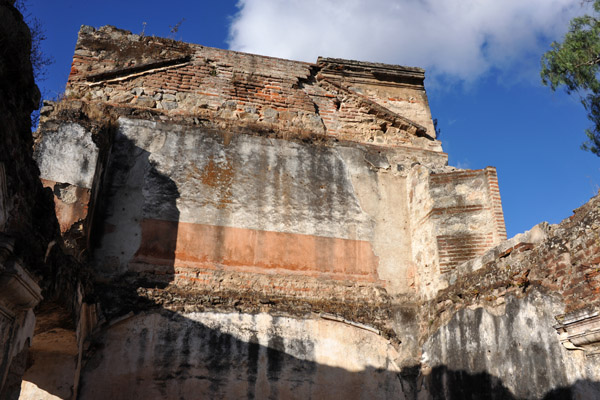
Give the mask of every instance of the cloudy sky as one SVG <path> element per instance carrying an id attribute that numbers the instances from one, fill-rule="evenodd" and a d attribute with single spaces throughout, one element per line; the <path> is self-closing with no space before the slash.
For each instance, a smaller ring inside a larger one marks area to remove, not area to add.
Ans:
<path id="1" fill-rule="evenodd" d="M 238 13 L 231 25 L 229 43 L 232 49 L 287 58 L 311 61 L 324 54 L 335 57 L 377 61 L 398 64 L 416 65 L 426 68 L 432 74 L 470 82 L 477 80 L 494 68 L 504 70 L 527 65 L 530 56 L 539 59 L 539 55 L 547 46 L 548 38 L 560 37 L 564 32 L 571 17 L 581 12 L 581 1 L 574 0 L 380 0 L 240 0 Z"/>
<path id="2" fill-rule="evenodd" d="M 539 79 L 540 57 L 553 40 L 559 40 L 568 28 L 568 22 L 573 16 L 585 13 L 581 0 L 314 0 L 169 1 L 145 0 L 86 2 L 75 0 L 28 0 L 30 13 L 39 18 L 45 27 L 47 38 L 43 47 L 56 61 L 48 70 L 48 79 L 40 84 L 45 97 L 55 97 L 63 92 L 79 27 L 83 24 L 97 27 L 108 24 L 140 34 L 145 23 L 145 34 L 169 36 L 169 27 L 185 18 L 175 38 L 203 45 L 313 62 L 320 56 L 383 62 L 426 68 L 426 83 L 431 109 L 442 131 L 441 139 L 451 165 L 475 169 L 492 165 L 497 167 L 509 237 L 523 231 L 542 221 L 559 222 L 598 191 L 600 183 L 600 158 L 579 149 L 588 123 L 578 99 L 542 86 Z"/>

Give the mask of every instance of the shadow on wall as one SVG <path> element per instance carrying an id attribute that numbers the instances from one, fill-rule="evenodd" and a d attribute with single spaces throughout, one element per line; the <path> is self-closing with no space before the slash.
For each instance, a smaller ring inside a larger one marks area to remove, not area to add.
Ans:
<path id="1" fill-rule="evenodd" d="M 112 327 L 94 343 L 82 375 L 80 398 L 91 399 L 169 398 L 175 399 L 215 398 L 238 399 L 415 399 L 423 397 L 437 399 L 517 399 L 503 384 L 501 380 L 486 373 L 473 374 L 463 371 L 453 371 L 445 367 L 434 368 L 429 376 L 419 377 L 419 367 L 405 368 L 399 373 L 385 369 L 366 368 L 360 371 L 353 371 L 310 361 L 315 358 L 314 347 L 308 337 L 295 340 L 285 339 L 274 330 L 267 344 L 261 344 L 254 332 L 247 341 L 210 327 L 205 324 L 170 311 L 161 310 L 156 312 L 139 314 Z M 593 394 L 600 391 L 600 383 L 581 381 L 570 387 L 556 389 L 546 395 L 544 399 L 593 398 Z"/>
<path id="2" fill-rule="evenodd" d="M 473 374 L 462 370 L 456 371 L 444 366 L 432 368 L 431 373 L 424 380 L 431 399 L 450 399 L 454 400 L 467 399 L 477 400 L 479 399 L 512 400 L 523 399 L 514 395 L 503 383 L 501 379 L 484 372 Z M 591 399 L 596 399 L 600 391 L 600 383 L 587 380 L 578 380 L 572 386 L 556 388 L 544 395 L 541 399 L 548 400 Z M 527 371 L 521 371 L 523 378 L 522 385 L 529 385 L 526 379 Z"/>
<path id="3" fill-rule="evenodd" d="M 107 163 L 106 172 L 98 197 L 95 221 L 101 221 L 92 230 L 92 243 L 97 252 L 104 255 L 98 264 L 105 267 L 97 269 L 96 300 L 100 302 L 106 320 L 111 321 L 132 310 L 156 307 L 153 303 L 138 296 L 136 291 L 137 287 L 165 287 L 173 278 L 179 212 L 175 202 L 180 195 L 174 182 L 158 170 L 156 164 L 151 158 L 151 154 L 123 135 L 117 129 Z M 78 374 L 78 343 L 75 327 L 56 326 L 51 329 L 40 329 L 40 325 L 49 325 L 42 317 L 38 322 L 29 352 L 26 369 L 23 378 L 24 384 L 10 395 L 10 399 L 37 399 L 43 391 L 62 399 L 72 398 Z M 135 271 L 127 270 L 131 265 L 135 266 Z M 156 229 L 156 220 L 162 229 Z M 108 128 L 105 133 L 116 132 Z M 63 320 L 71 320 L 67 315 Z"/>
<path id="4" fill-rule="evenodd" d="M 101 198 L 99 203 L 104 205 L 95 236 L 94 251 L 95 263 L 103 276 L 124 278 L 131 284 L 139 284 L 145 287 L 164 287 L 172 281 L 175 273 L 174 268 L 180 214 L 176 202 L 180 195 L 176 183 L 160 170 L 163 166 L 156 160 L 152 158 L 152 153 L 148 149 L 152 147 L 152 143 L 138 143 L 125 135 L 121 126 L 116 133 L 109 160 Z M 152 140 L 151 136 L 143 136 L 136 141 Z"/>
<path id="5" fill-rule="evenodd" d="M 162 311 L 158 313 L 138 315 L 113 327 L 95 345 L 84 370 L 80 394 L 80 398 L 91 399 L 168 398 L 172 399 L 219 398 L 277 399 L 286 398 L 397 398 L 401 392 L 401 384 L 396 374 L 383 370 L 370 369 L 358 372 L 351 372 L 341 368 L 329 367 L 309 360 L 315 356 L 309 340 L 299 340 L 288 344 L 297 347 L 292 350 L 301 354 L 305 359 L 286 354 L 283 338 L 274 332 L 267 345 L 259 344 L 257 335 L 252 333 L 248 342 L 172 312 Z"/>

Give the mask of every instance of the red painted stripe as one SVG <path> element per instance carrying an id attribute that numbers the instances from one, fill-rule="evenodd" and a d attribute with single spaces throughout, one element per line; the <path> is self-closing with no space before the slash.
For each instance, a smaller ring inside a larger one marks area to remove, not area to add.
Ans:
<path id="1" fill-rule="evenodd" d="M 341 279 L 362 280 L 372 281 L 377 280 L 378 257 L 374 254 L 371 244 L 366 241 L 344 239 L 298 234 L 255 230 L 240 228 L 147 219 L 142 221 L 142 242 L 132 262 L 156 265 L 167 265 L 204 268 L 224 268 L 243 271 L 249 269 L 268 272 L 282 270 L 309 275 L 332 274 Z"/>

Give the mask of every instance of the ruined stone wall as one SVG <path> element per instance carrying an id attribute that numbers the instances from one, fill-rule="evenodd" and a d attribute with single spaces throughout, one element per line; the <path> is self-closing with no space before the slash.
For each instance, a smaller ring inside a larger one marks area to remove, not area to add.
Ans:
<path id="1" fill-rule="evenodd" d="M 30 270 L 41 267 L 46 246 L 52 237 L 52 225 L 48 225 L 43 210 L 52 210 L 49 198 L 42 193 L 35 164 L 31 156 L 30 114 L 39 98 L 39 91 L 35 85 L 28 51 L 31 45 L 29 31 L 20 14 L 13 6 L 14 2 L 2 1 L 0 5 L 0 46 L 3 50 L 0 54 L 0 115 L 2 127 L 2 143 L 0 147 L 0 397 L 6 398 L 18 390 L 35 322 L 35 318 L 32 309 L 41 299 L 41 291 Z"/>
<path id="2" fill-rule="evenodd" d="M 452 252 L 455 243 L 422 241 L 417 233 L 422 224 L 417 207 L 410 209 L 406 178 L 414 166 L 423 165 L 429 174 L 447 172 L 445 155 L 435 137 L 423 84 L 424 73 L 421 69 L 334 59 L 319 59 L 316 65 L 215 49 L 151 37 L 143 37 L 110 27 L 81 28 L 67 90 L 67 100 L 44 118 L 36 151 L 44 184 L 54 189 L 61 228 L 75 242 L 90 241 L 88 210 L 95 210 L 95 198 L 102 194 L 105 226 L 100 230 L 96 255 L 97 268 L 108 273 L 155 272 L 182 277 L 210 274 L 216 269 L 239 272 L 298 274 L 326 279 L 376 282 L 394 293 L 422 293 L 418 277 L 424 267 L 413 256 L 414 250 L 432 253 L 429 282 L 441 281 L 437 246 Z M 458 216 L 464 233 L 487 238 L 470 256 L 502 240 L 498 227 L 485 225 L 485 218 L 493 220 L 493 200 L 475 174 L 447 174 L 447 181 L 472 179 L 471 192 L 483 212 L 476 215 L 470 210 Z M 83 108 L 86 119 L 106 122 L 104 127 L 83 127 L 75 114 Z M 77 150 L 79 157 L 59 164 L 55 162 L 66 149 Z M 456 185 L 430 192 L 441 201 L 455 189 Z M 129 154 L 137 154 L 135 161 L 127 159 Z M 473 217 L 484 221 L 474 225 Z"/>
<path id="3" fill-rule="evenodd" d="M 83 362 L 81 396 L 122 398 L 143 392 L 148 396 L 224 396 L 275 397 L 288 395 L 366 397 L 386 398 L 411 395 L 412 379 L 397 379 L 419 362 L 419 302 L 448 286 L 448 262 L 457 265 L 463 258 L 447 258 L 460 250 L 465 236 L 489 238 L 466 251 L 472 257 L 503 240 L 503 220 L 493 170 L 461 171 L 446 166 L 447 158 L 436 139 L 423 85 L 423 69 L 325 58 L 311 64 L 221 50 L 159 38 L 138 36 L 112 27 L 81 27 L 64 101 L 45 104 L 34 150 L 44 186 L 52 189 L 61 232 L 71 256 L 92 263 L 99 307 L 99 327 L 85 325 L 77 338 L 90 336 L 90 349 L 75 351 Z M 27 370 L 23 392 L 32 398 L 40 394 L 38 387 L 57 396 L 63 392 L 48 382 L 61 382 L 72 367 L 63 362 L 74 349 L 65 343 L 56 376 L 41 373 L 52 358 L 42 358 Z M 443 236 L 459 238 L 450 244 L 438 240 Z M 125 361 L 115 369 L 114 357 Z M 175 353 L 180 346 L 190 352 Z"/>
<path id="4" fill-rule="evenodd" d="M 119 396 L 116 387 L 151 396 L 202 394 L 219 397 L 329 397 L 414 399 L 418 398 L 593 399 L 600 393 L 598 370 L 598 288 L 597 271 L 599 265 L 600 197 L 596 197 L 559 225 L 542 224 L 493 248 L 483 255 L 460 265 L 448 274 L 449 286 L 429 301 L 413 303 L 408 299 L 391 299 L 381 304 L 394 336 L 372 324 L 374 314 L 361 325 L 357 314 L 340 319 L 343 307 L 361 307 L 351 303 L 343 304 L 335 315 L 316 312 L 300 302 L 287 309 L 281 299 L 265 295 L 274 302 L 251 301 L 226 292 L 187 294 L 172 291 L 170 296 L 156 289 L 145 291 L 145 297 L 163 302 L 163 311 L 136 311 L 103 330 L 84 370 L 82 392 L 92 397 Z"/>
<path id="5" fill-rule="evenodd" d="M 400 371 L 391 361 L 397 356 L 394 347 L 375 333 L 331 320 L 307 318 L 294 318 L 263 313 L 253 315 L 240 313 L 205 312 L 176 314 L 141 314 L 119 323 L 109 330 L 99 345 L 104 347 L 90 358 L 82 383 L 81 396 L 85 398 L 169 397 L 174 398 L 333 398 L 340 397 L 374 399 L 397 398 L 402 392 L 401 384 L 395 375 Z"/>
<path id="6" fill-rule="evenodd" d="M 444 288 L 448 285 L 449 277 L 457 278 L 448 274 L 458 266 L 484 253 L 494 244 L 506 239 L 506 233 L 495 168 L 489 167 L 483 170 L 458 170 L 429 174 L 425 168 L 413 168 L 409 174 L 408 191 L 408 202 L 412 219 L 413 257 L 415 265 L 419 265 L 416 279 L 421 293 L 427 297 L 435 296 L 440 288 Z M 435 246 L 430 245 L 435 242 Z"/>
<path id="7" fill-rule="evenodd" d="M 325 58 L 309 64 L 207 48 L 163 39 L 137 36 L 111 27 L 81 29 L 65 101 L 45 104 L 33 154 L 28 118 L 38 96 L 29 69 L 26 28 L 11 2 L 0 2 L 0 45 L 11 50 L 0 56 L 0 114 L 5 128 L 0 158 L 0 398 L 266 398 L 599 398 L 600 332 L 600 197 L 596 197 L 559 225 L 542 224 L 507 241 L 495 168 L 467 171 L 446 166 L 447 157 L 435 139 L 421 69 Z M 94 274 L 83 274 L 81 263 L 89 263 Z"/>
<path id="8" fill-rule="evenodd" d="M 66 95 L 91 100 L 164 110 L 170 115 L 184 114 L 200 118 L 236 120 L 239 125 L 250 124 L 260 129 L 283 129 L 289 133 L 322 134 L 355 141 L 408 146 L 441 152 L 440 142 L 425 139 L 412 134 L 435 136 L 423 86 L 424 70 L 418 69 L 368 63 L 350 63 L 332 59 L 321 59 L 319 65 L 223 50 L 152 37 L 144 37 L 110 27 L 99 28 L 83 27 L 78 38 Z M 412 105 L 395 108 L 404 112 L 400 114 L 378 103 L 387 104 L 392 100 L 350 89 L 351 77 L 356 75 L 355 64 L 362 70 L 362 86 L 376 90 L 381 85 L 386 85 L 389 96 L 395 91 L 401 92 L 394 101 Z M 387 74 L 375 74 L 369 70 L 392 71 Z"/>
<path id="9" fill-rule="evenodd" d="M 434 226 L 440 257 L 440 273 L 446 273 L 458 265 L 483 253 L 493 244 L 506 239 L 506 233 L 503 214 L 500 202 L 497 177 L 495 168 L 489 167 L 484 170 L 458 171 L 438 174 L 430 176 L 430 191 L 434 204 L 427 217 Z M 464 221 L 468 221 L 468 227 Z"/>
<path id="10" fill-rule="evenodd" d="M 393 66 L 377 63 L 367 63 L 341 59 L 336 59 L 319 57 L 317 64 L 321 67 L 320 76 L 333 82 L 339 82 L 348 90 L 374 102 L 394 113 L 405 117 L 425 128 L 430 136 L 435 137 L 435 132 L 426 93 L 422 85 L 424 70 L 420 68 Z"/>
<path id="11" fill-rule="evenodd" d="M 66 254 L 55 213 L 52 192 L 44 189 L 40 181 L 39 170 L 33 158 L 33 138 L 31 132 L 31 112 L 38 108 L 40 94 L 34 80 L 30 57 L 31 37 L 29 30 L 13 1 L 2 0 L 0 5 L 0 123 L 2 130 L 0 141 L 0 398 L 13 400 L 23 396 L 21 381 L 27 368 L 50 354 L 50 361 L 44 369 L 58 366 L 56 356 L 65 357 L 65 345 L 76 350 L 67 355 L 69 367 L 66 379 L 52 381 L 46 379 L 47 386 L 34 379 L 41 387 L 62 385 L 65 399 L 75 394 L 81 358 L 76 356 L 82 353 L 89 317 L 84 299 L 92 292 L 86 283 L 82 265 Z"/>
<path id="12" fill-rule="evenodd" d="M 35 331 L 44 331 L 43 325 L 46 317 L 35 308 L 44 296 L 43 306 L 53 303 L 69 311 L 76 311 L 74 291 L 77 287 L 77 265 L 71 262 L 61 251 L 62 245 L 52 201 L 52 194 L 44 190 L 39 180 L 39 171 L 32 156 L 31 113 L 38 105 L 40 95 L 34 80 L 30 58 L 31 38 L 29 30 L 13 1 L 0 1 L 0 87 L 0 124 L 2 128 L 0 148 L 0 399 L 15 399 L 19 396 L 22 376 L 32 355 L 31 346 Z M 67 315 L 66 322 L 74 323 L 74 315 Z M 46 324 L 47 329 L 54 328 L 54 324 Z"/>
<path id="13" fill-rule="evenodd" d="M 598 371 L 599 327 L 598 323 L 600 247 L 600 197 L 596 196 L 559 225 L 542 224 L 495 247 L 483 255 L 459 266 L 449 279 L 452 284 L 431 301 L 421 323 L 425 377 L 421 389 L 434 397 L 436 392 L 448 398 L 460 398 L 497 393 L 509 398 L 597 398 L 600 392 Z"/>

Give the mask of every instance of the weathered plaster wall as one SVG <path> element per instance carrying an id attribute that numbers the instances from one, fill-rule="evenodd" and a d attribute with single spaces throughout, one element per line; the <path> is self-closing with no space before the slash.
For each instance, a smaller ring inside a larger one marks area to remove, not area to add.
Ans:
<path id="1" fill-rule="evenodd" d="M 439 249 L 431 244 L 436 242 L 436 234 L 435 225 L 431 222 L 430 215 L 435 203 L 431 195 L 430 190 L 429 170 L 422 166 L 417 166 L 409 171 L 407 179 L 407 206 L 412 217 L 411 224 L 411 234 L 412 260 L 414 264 L 419 266 L 416 272 L 416 283 L 420 293 L 428 297 L 435 295 L 438 290 L 446 287 L 441 278 L 439 263 Z"/>
<path id="2" fill-rule="evenodd" d="M 446 158 L 434 136 L 423 83 L 425 73 L 421 69 L 334 59 L 319 59 L 317 65 L 207 48 L 158 38 L 140 37 L 108 26 L 97 30 L 82 26 L 67 90 L 68 99 L 79 98 L 69 114 L 48 105 L 36 151 L 45 185 L 54 188 L 56 209 L 67 242 L 84 254 L 91 234 L 89 212 L 95 207 L 97 196 L 107 195 L 108 220 L 100 236 L 100 250 L 96 252 L 99 270 L 125 272 L 133 258 L 134 269 L 173 272 L 173 267 L 212 267 L 224 265 L 242 270 L 280 270 L 347 279 L 381 281 L 394 293 L 415 293 L 420 270 L 413 258 L 415 219 L 408 206 L 405 176 L 415 164 L 423 164 L 430 171 L 443 171 Z M 143 129 L 146 136 L 152 136 L 156 121 L 174 121 L 205 126 L 223 143 L 203 143 L 203 152 L 191 152 L 197 134 L 157 134 L 148 144 L 159 149 L 141 147 L 122 118 L 118 137 L 133 141 L 134 150 L 119 141 L 111 151 L 98 144 L 112 142 L 110 125 L 121 114 L 152 121 Z M 115 187 L 94 189 L 70 173 L 84 167 L 96 185 L 104 185 L 104 162 L 112 150 L 111 163 L 117 170 L 107 172 Z M 80 148 L 80 160 L 72 159 L 64 166 L 57 167 L 55 151 L 65 152 L 62 142 Z M 77 123 L 82 118 L 107 121 L 101 133 Z M 143 157 L 131 166 L 122 152 L 140 151 Z M 351 147 L 348 142 L 373 143 L 378 147 Z M 420 246 L 435 254 L 435 245 L 423 240 Z M 105 104 L 118 111 L 105 118 Z M 132 188 L 119 191 L 124 178 Z M 185 170 L 170 165 L 184 160 Z M 129 177 L 117 176 L 122 166 Z M 440 269 L 430 267 L 433 279 Z M 164 204 L 159 208 L 148 204 L 158 201 Z M 348 145 L 335 145 L 341 139 Z"/>
<path id="3" fill-rule="evenodd" d="M 238 297 L 236 302 L 239 312 L 223 311 L 232 305 L 224 299 L 237 296 L 219 292 L 194 296 L 197 303 L 177 292 L 162 304 L 169 311 L 141 312 L 104 329 L 84 373 L 83 393 L 104 395 L 110 386 L 96 384 L 106 376 L 128 388 L 135 376 L 142 380 L 133 386 L 142 393 L 179 394 L 195 391 L 221 397 L 287 397 L 410 398 L 429 399 L 497 398 L 594 399 L 600 394 L 598 323 L 597 271 L 600 260 L 600 195 L 558 225 L 543 224 L 492 249 L 478 258 L 462 264 L 449 274 L 449 286 L 429 301 L 412 303 L 408 298 L 383 305 L 396 337 L 391 340 L 371 324 L 361 325 L 331 315 L 301 314 L 291 318 L 288 310 L 280 315 L 283 303 L 264 304 L 263 313 L 249 314 L 245 311 L 260 310 Z M 210 304 L 214 311 L 193 312 Z M 161 290 L 154 289 L 150 295 L 159 300 Z M 127 360 L 120 365 L 113 356 Z"/>
<path id="4" fill-rule="evenodd" d="M 409 209 L 406 177 L 416 153 L 409 158 L 404 148 L 373 148 L 347 143 L 320 144 L 261 137 L 186 125 L 121 118 L 107 168 L 105 226 L 96 255 L 97 268 L 108 273 L 120 273 L 130 270 L 173 274 L 182 269 L 226 269 L 234 271 L 301 274 L 333 279 L 379 281 L 393 293 L 420 293 L 415 285 L 419 268 L 432 270 L 426 280 L 434 291 L 441 287 L 434 282 L 438 273 L 435 257 L 425 266 L 413 256 L 413 248 L 435 254 L 437 246 L 419 233 L 434 210 L 418 218 L 424 207 L 414 205 Z M 487 216 L 492 222 L 479 228 L 471 216 L 457 215 L 453 207 L 455 217 L 462 230 L 474 235 L 483 230 L 493 235 L 493 217 L 490 213 L 477 215 L 485 224 Z M 480 183 L 468 189 L 480 210 L 486 206 L 487 188 Z M 426 157 L 421 160 L 432 169 L 444 169 L 440 159 Z M 453 188 L 439 193 L 433 191 L 429 196 L 442 204 Z M 494 237 L 479 247 L 484 249 L 494 243 Z M 421 166 L 426 180 L 431 170 Z M 434 223 L 429 228 L 445 232 Z"/>
<path id="5" fill-rule="evenodd" d="M 217 263 L 234 267 L 258 267 L 319 272 L 317 264 L 326 272 L 344 272 L 335 254 L 342 257 L 349 252 L 357 255 L 358 260 L 345 266 L 349 273 L 374 278 L 375 257 L 365 240 L 371 235 L 368 217 L 362 214 L 340 157 L 328 148 L 317 148 L 280 140 L 236 135 L 230 139 L 201 129 L 177 128 L 172 125 L 124 119 L 119 121 L 119 130 L 109 168 L 111 172 L 111 190 L 120 198 L 109 199 L 110 217 L 105 222 L 115 225 L 113 239 L 107 234 L 102 242 L 129 245 L 123 242 L 123 224 L 138 222 L 142 247 L 132 245 L 127 252 L 117 247 L 115 254 L 102 249 L 96 252 L 104 257 L 122 256 L 121 263 L 125 268 L 135 254 L 137 262 L 160 263 L 162 258 L 172 262 L 172 254 L 151 253 L 156 248 L 150 248 L 157 224 L 165 227 L 163 233 L 175 228 L 177 263 L 213 266 Z M 311 246 L 323 247 L 321 260 L 316 260 L 318 253 L 305 254 Z M 139 210 L 132 220 L 126 222 L 123 214 L 129 209 Z M 133 199 L 137 194 L 139 201 L 123 201 L 122 196 Z M 134 165 L 118 165 L 120 160 Z"/>
<path id="6" fill-rule="evenodd" d="M 215 49 L 157 38 L 140 37 L 111 27 L 81 29 L 68 86 L 68 97 L 81 99 L 83 108 L 111 106 L 109 121 L 119 120 L 115 145 L 96 156 L 93 144 L 86 159 L 109 157 L 103 186 L 94 193 L 75 193 L 68 213 L 62 198 L 55 197 L 64 230 L 85 214 L 85 208 L 102 191 L 106 197 L 105 220 L 95 258 L 98 269 L 106 272 L 145 271 L 174 275 L 178 270 L 226 268 L 237 271 L 269 273 L 280 272 L 343 279 L 379 282 L 393 293 L 425 293 L 419 285 L 427 286 L 430 294 L 443 287 L 437 247 L 452 251 L 452 244 L 430 242 L 421 230 L 439 230 L 435 215 L 423 216 L 418 208 L 411 208 L 406 178 L 418 163 L 426 168 L 424 175 L 450 173 L 432 128 L 431 118 L 423 85 L 424 73 L 422 69 L 335 59 L 320 58 L 316 65 Z M 64 170 L 52 180 L 55 143 L 51 138 L 60 136 L 61 116 L 54 112 L 43 121 L 57 132 L 39 140 L 36 151 L 48 183 L 76 185 Z M 460 216 L 464 234 L 487 237 L 477 248 L 485 250 L 502 239 L 496 230 L 484 225 L 496 216 L 487 212 Z M 494 208 L 486 186 L 470 186 L 478 206 L 487 210 Z M 440 203 L 458 187 L 456 182 L 437 191 L 434 184 L 430 196 Z M 72 165 L 93 169 L 88 162 L 73 160 Z M 419 264 L 417 253 L 427 253 L 429 262 Z M 446 179 L 453 183 L 460 173 Z M 107 127 L 105 136 L 113 135 Z"/>
<path id="7" fill-rule="evenodd" d="M 311 317 L 301 319 L 263 314 L 205 312 L 176 314 L 144 313 L 118 323 L 107 329 L 96 343 L 98 350 L 91 354 L 84 373 L 80 396 L 87 398 L 104 398 L 125 399 L 133 397 L 152 398 L 345 398 L 361 399 L 402 398 L 402 386 L 396 374 L 399 370 L 394 363 L 397 353 L 390 343 L 376 334 L 361 328 L 334 321 Z"/>
<path id="8" fill-rule="evenodd" d="M 79 124 L 62 124 L 55 132 L 46 129 L 43 136 L 37 145 L 35 157 L 39 160 L 40 176 L 44 179 L 60 182 L 67 182 L 82 188 L 91 189 L 93 181 L 98 154 L 98 150 L 92 139 L 92 134 Z M 59 158 L 62 162 L 52 162 Z M 64 154 L 71 154 L 65 159 Z"/>
<path id="9" fill-rule="evenodd" d="M 411 259 L 410 236 L 410 216 L 406 207 L 405 178 L 387 160 L 401 159 L 403 154 L 390 149 L 374 152 L 360 146 L 324 146 L 244 135 L 217 134 L 204 129 L 120 118 L 117 136 L 108 165 L 109 173 L 106 225 L 100 248 L 96 251 L 98 268 L 113 272 L 152 270 L 158 267 L 216 268 L 267 273 L 298 273 L 336 279 L 383 280 L 396 292 L 414 291 L 414 266 Z"/>
<path id="10" fill-rule="evenodd" d="M 600 387 L 577 382 L 587 380 L 598 381 L 598 360 L 594 357 L 588 358 L 580 351 L 567 350 L 564 346 L 560 345 L 556 331 L 553 327 L 556 323 L 555 317 L 563 312 L 564 306 L 560 300 L 550 294 L 532 291 L 524 298 L 508 296 L 505 303 L 498 307 L 482 307 L 460 310 L 425 342 L 423 349 L 423 361 L 432 371 L 424 381 L 422 389 L 431 397 L 442 396 L 446 398 L 482 398 L 494 393 L 517 398 L 542 398 L 558 388 L 571 388 L 575 398 L 596 398 L 600 392 Z M 558 394 L 555 398 L 568 398 Z"/>
<path id="11" fill-rule="evenodd" d="M 54 131 L 45 128 L 44 134 L 36 145 L 34 156 L 38 162 L 40 170 L 40 177 L 44 186 L 51 188 L 54 194 L 55 210 L 63 235 L 72 228 L 78 222 L 86 219 L 90 202 L 90 197 L 97 165 L 99 149 L 92 139 L 92 133 L 76 123 L 67 123 L 61 125 Z"/>
<path id="12" fill-rule="evenodd" d="M 559 225 L 542 224 L 495 247 L 483 255 L 460 265 L 449 276 L 450 286 L 442 291 L 425 306 L 420 328 L 423 347 L 423 378 L 420 389 L 425 396 L 453 398 L 480 397 L 490 392 L 501 398 L 598 398 L 600 391 L 598 371 L 599 327 L 597 318 L 600 254 L 600 197 L 596 196 Z"/>

